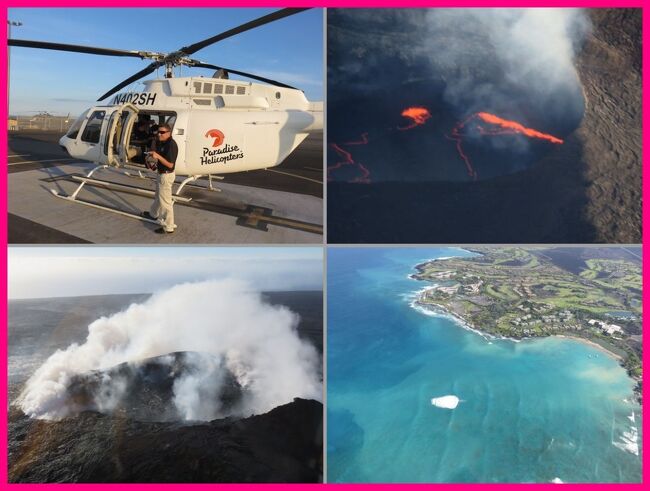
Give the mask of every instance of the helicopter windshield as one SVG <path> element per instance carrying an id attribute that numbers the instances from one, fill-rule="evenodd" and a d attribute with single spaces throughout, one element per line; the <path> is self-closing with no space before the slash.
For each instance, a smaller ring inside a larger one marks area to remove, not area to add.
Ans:
<path id="1" fill-rule="evenodd" d="M 76 139 L 80 129 L 90 109 L 88 109 L 81 114 L 74 122 L 71 126 L 66 135 L 67 137 L 72 139 Z"/>

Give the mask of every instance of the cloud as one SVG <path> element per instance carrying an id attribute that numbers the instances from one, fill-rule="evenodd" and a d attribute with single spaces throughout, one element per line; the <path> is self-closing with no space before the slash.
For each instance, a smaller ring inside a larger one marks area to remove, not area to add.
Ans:
<path id="1" fill-rule="evenodd" d="M 148 248 L 135 248 L 117 253 L 95 252 L 82 248 L 70 248 L 68 256 L 54 249 L 36 250 L 25 248 L 10 248 L 8 261 L 9 298 L 41 298 L 61 296 L 96 295 L 115 293 L 146 293 L 159 291 L 180 282 L 227 278 L 232 278 L 255 283 L 260 290 L 297 290 L 322 288 L 322 259 L 317 248 L 297 248 L 293 251 L 271 249 L 264 251 L 253 248 L 242 248 L 240 253 L 230 248 L 221 253 L 192 248 L 163 248 L 159 251 Z"/>

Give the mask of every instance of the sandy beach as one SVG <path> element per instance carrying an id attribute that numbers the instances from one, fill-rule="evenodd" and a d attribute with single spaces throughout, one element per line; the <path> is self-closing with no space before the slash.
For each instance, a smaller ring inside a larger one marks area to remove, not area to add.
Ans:
<path id="1" fill-rule="evenodd" d="M 417 306 L 428 310 L 441 316 L 448 317 L 455 321 L 463 328 L 478 334 L 487 340 L 498 339 L 509 340 L 515 342 L 519 342 L 523 340 L 538 339 L 550 336 L 534 336 L 518 338 L 506 337 L 507 336 L 497 337 L 492 334 L 484 332 L 472 325 L 465 319 L 441 305 L 424 302 L 420 300 L 425 289 L 419 292 L 417 299 L 410 305 L 414 307 Z M 597 343 L 588 339 L 582 337 L 563 334 L 554 334 L 553 337 L 573 339 L 593 347 L 613 358 L 620 362 L 624 361 L 624 358 L 620 355 L 611 351 Z"/>
<path id="2" fill-rule="evenodd" d="M 588 339 L 576 336 L 572 336 L 568 335 L 559 334 L 553 336 L 555 337 L 573 339 L 589 345 L 605 353 L 611 357 L 619 361 L 623 361 L 623 357 L 611 351 L 595 342 Z"/>

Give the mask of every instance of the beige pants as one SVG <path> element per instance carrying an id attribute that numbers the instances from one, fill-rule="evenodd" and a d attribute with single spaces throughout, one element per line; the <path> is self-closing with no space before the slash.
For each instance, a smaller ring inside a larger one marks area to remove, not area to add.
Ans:
<path id="1" fill-rule="evenodd" d="M 175 172 L 162 174 L 158 173 L 156 181 L 156 189 L 155 198 L 150 210 L 150 214 L 161 223 L 164 229 L 170 233 L 175 229 L 174 220 L 172 193 L 172 186 L 175 180 Z"/>

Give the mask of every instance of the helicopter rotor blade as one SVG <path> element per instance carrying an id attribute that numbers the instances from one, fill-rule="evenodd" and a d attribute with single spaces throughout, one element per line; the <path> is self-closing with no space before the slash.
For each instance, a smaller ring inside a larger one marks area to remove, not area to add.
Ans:
<path id="1" fill-rule="evenodd" d="M 8 39 L 7 41 L 9 46 L 46 49 L 52 50 L 84 53 L 108 56 L 133 57 L 142 59 L 145 57 L 138 51 L 134 51 L 113 49 L 69 44 L 44 42 L 18 39 Z"/>
<path id="2" fill-rule="evenodd" d="M 128 85 L 153 72 L 159 67 L 164 64 L 159 61 L 155 61 L 142 70 L 133 75 L 114 87 L 110 90 L 97 99 L 101 101 L 117 92 Z"/>
<path id="3" fill-rule="evenodd" d="M 45 49 L 111 56 L 146 58 L 151 58 L 155 60 L 145 68 L 114 87 L 97 99 L 100 101 L 114 94 L 128 85 L 153 72 L 162 65 L 176 63 L 174 59 L 159 53 L 123 50 L 57 43 L 15 39 L 8 39 L 8 45 L 13 46 Z M 217 42 L 266 24 L 302 12 L 310 8 L 286 8 L 271 13 L 209 38 L 180 49 L 173 54 L 191 55 L 197 51 Z M 244 72 L 224 68 L 228 72 L 264 82 L 280 87 L 295 89 L 294 87 L 260 76 Z M 222 68 L 214 65 L 201 63 L 193 60 L 192 66 L 218 69 Z"/>
<path id="4" fill-rule="evenodd" d="M 260 81 L 276 86 L 286 88 L 299 90 L 297 88 L 280 82 L 257 75 L 249 73 L 231 69 L 210 64 L 200 62 L 196 62 L 190 66 L 192 67 L 207 68 L 218 70 L 222 69 L 229 73 L 235 74 Z"/>
<path id="5" fill-rule="evenodd" d="M 210 45 L 246 31 L 289 16 L 296 14 L 309 9 L 307 8 L 285 8 L 251 21 L 229 30 L 186 47 L 181 48 L 179 51 L 185 53 L 186 55 L 190 55 Z"/>

